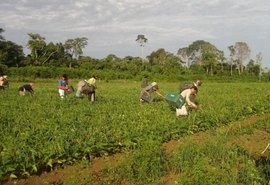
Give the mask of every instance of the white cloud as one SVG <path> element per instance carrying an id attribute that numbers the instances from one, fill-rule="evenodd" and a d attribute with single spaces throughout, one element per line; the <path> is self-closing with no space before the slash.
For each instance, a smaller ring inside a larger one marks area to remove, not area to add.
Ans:
<path id="1" fill-rule="evenodd" d="M 202 39 L 218 45 L 219 49 L 226 50 L 228 45 L 233 44 L 238 41 L 243 41 L 250 44 L 250 48 L 255 52 L 262 51 L 265 61 L 269 62 L 267 65 L 270 66 L 270 56 L 268 50 L 270 23 L 270 1 L 266 0 L 207 0 L 169 0 L 139 0 L 67 0 L 2 0 L 0 8 L 0 27 L 5 29 L 4 36 L 8 39 L 22 45 L 26 44 L 28 38 L 27 33 L 38 33 L 45 37 L 47 41 L 60 42 L 64 42 L 66 39 L 84 36 L 88 38 L 89 44 L 85 51 L 85 55 L 91 55 L 94 57 L 104 57 L 109 54 L 113 53 L 121 57 L 129 55 L 139 55 L 137 46 L 135 41 L 137 34 L 145 34 L 149 41 L 145 48 L 145 54 L 147 55 L 161 47 L 171 52 L 176 52 L 179 48 L 184 47 L 190 44 L 195 40 Z"/>

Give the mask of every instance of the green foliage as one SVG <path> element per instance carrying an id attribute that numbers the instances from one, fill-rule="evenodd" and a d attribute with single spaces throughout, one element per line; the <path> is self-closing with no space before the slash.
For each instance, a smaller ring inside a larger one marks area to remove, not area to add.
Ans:
<path id="1" fill-rule="evenodd" d="M 21 63 L 24 58 L 23 47 L 18 45 L 13 42 L 9 41 L 1 41 L 0 39 L 0 63 L 1 65 L 5 65 L 9 67 L 14 66 L 19 67 L 17 66 L 21 66 Z"/>
<path id="2" fill-rule="evenodd" d="M 173 153 L 171 160 L 172 168 L 176 171 L 181 173 L 176 180 L 178 184 L 200 184 L 204 185 L 209 184 L 224 184 L 222 185 L 231 184 L 260 184 L 261 180 L 262 180 L 254 163 L 249 158 L 236 148 L 223 148 L 222 143 L 214 141 L 210 143 L 206 143 L 202 145 L 191 141 L 186 143 Z"/>
<path id="3" fill-rule="evenodd" d="M 0 174 L 2 178 L 12 175 L 20 176 L 37 173 L 46 170 L 51 170 L 56 166 L 69 164 L 82 159 L 89 159 L 93 156 L 102 156 L 124 151 L 136 150 L 126 170 L 129 171 L 131 181 L 146 182 L 153 182 L 156 177 L 167 172 L 164 152 L 158 149 L 161 143 L 192 133 L 217 127 L 232 121 L 240 119 L 252 114 L 259 114 L 270 110 L 270 99 L 264 95 L 266 83 L 209 83 L 205 81 L 199 91 L 197 98 L 200 109 L 196 111 L 192 111 L 188 117 L 175 117 L 175 110 L 171 110 L 166 102 L 161 99 L 151 104 L 143 104 L 139 103 L 140 82 L 128 80 L 114 81 L 98 81 L 97 102 L 91 103 L 86 98 L 78 99 L 71 93 L 66 100 L 61 101 L 57 91 L 57 80 L 43 79 L 32 79 L 34 83 L 35 95 L 20 97 L 17 93 L 17 88 L 29 80 L 20 76 L 18 79 L 11 79 L 10 88 L 1 92 L 0 101 L 1 110 L 0 115 Z M 199 164 L 195 163 L 192 158 L 201 150 L 185 149 L 193 155 L 183 154 L 183 161 L 190 165 L 196 165 L 197 173 L 202 176 L 199 172 L 200 167 L 207 164 L 212 167 L 206 170 L 209 175 L 215 174 L 220 167 L 210 161 L 217 158 L 221 162 L 226 153 L 214 145 L 212 149 L 203 149 L 206 154 L 212 156 L 203 159 Z M 180 83 L 173 82 L 158 81 L 161 92 L 165 93 L 177 89 Z M 63 71 L 58 71 L 50 75 L 72 72 L 64 67 Z M 70 85 L 76 87 L 77 80 L 70 77 Z M 149 179 L 139 180 L 139 176 L 144 176 L 149 173 Z M 222 174 L 218 174 L 217 178 L 223 178 Z M 242 174 L 254 173 L 246 171 Z M 32 74 L 31 68 L 27 68 Z M 211 150 L 217 152 L 211 154 Z M 179 165 L 182 171 L 181 163 Z"/>
<path id="4" fill-rule="evenodd" d="M 160 143 L 154 141 L 150 139 L 144 143 L 143 147 L 142 147 L 130 154 L 128 160 L 124 160 L 121 164 L 116 167 L 110 168 L 105 172 L 111 176 L 116 176 L 116 178 L 113 178 L 113 181 L 122 182 L 125 180 L 133 184 L 142 185 L 155 182 L 158 178 L 165 175 L 168 171 L 168 161 L 167 156 L 164 151 L 160 149 Z"/>

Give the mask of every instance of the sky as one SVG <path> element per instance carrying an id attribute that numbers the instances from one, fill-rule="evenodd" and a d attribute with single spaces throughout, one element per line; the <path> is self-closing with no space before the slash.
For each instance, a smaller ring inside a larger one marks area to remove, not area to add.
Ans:
<path id="1" fill-rule="evenodd" d="M 227 58 L 229 55 L 228 46 L 233 45 L 237 42 L 246 42 L 251 51 L 251 58 L 255 60 L 258 53 L 261 52 L 263 57 L 263 66 L 270 68 L 270 54 L 269 50 L 270 38 L 270 0 L 72 0 L 1 0 L 0 5 L 0 27 L 6 31 L 2 34 L 6 39 L 23 46 L 26 54 L 30 52 L 27 48 L 27 42 L 29 39 L 28 33 L 36 33 L 46 38 L 46 42 L 63 43 L 67 40 L 82 37 L 88 38 L 88 44 L 83 51 L 83 55 L 101 59 L 112 53 L 121 58 L 128 56 L 141 56 L 141 49 L 139 45 L 136 41 L 137 35 L 144 35 L 148 40 L 143 49 L 143 53 L 144 57 L 161 48 L 175 55 L 180 48 L 187 47 L 195 41 L 202 40 L 209 42 L 214 45 L 220 50 L 224 51 Z"/>

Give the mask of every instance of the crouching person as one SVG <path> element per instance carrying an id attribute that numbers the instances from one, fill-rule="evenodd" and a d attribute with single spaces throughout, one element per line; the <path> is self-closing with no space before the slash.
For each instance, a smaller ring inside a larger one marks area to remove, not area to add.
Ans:
<path id="1" fill-rule="evenodd" d="M 19 88 L 18 93 L 19 91 L 19 95 L 23 96 L 27 93 L 25 92 L 29 92 L 32 96 L 34 94 L 33 85 L 32 83 L 28 83 L 30 84 L 26 84 L 20 87 Z"/>
<path id="2" fill-rule="evenodd" d="M 184 116 L 188 115 L 188 109 L 190 108 L 197 109 L 197 105 L 194 103 L 194 99 L 192 102 L 190 98 L 191 97 L 195 97 L 196 93 L 197 95 L 198 89 L 196 86 L 192 86 L 192 87 L 181 92 L 181 95 L 184 99 L 185 100 L 185 104 L 180 108 L 176 108 L 176 116 Z"/>
<path id="3" fill-rule="evenodd" d="M 162 97 L 164 96 L 158 92 L 159 87 L 158 86 L 157 82 L 152 82 L 151 84 L 144 88 L 142 90 L 140 94 L 140 100 L 141 102 L 145 102 L 149 103 L 153 102 L 154 98 L 151 96 L 151 92 L 152 94 L 153 92 Z"/>
<path id="4" fill-rule="evenodd" d="M 9 87 L 9 82 L 7 78 L 7 75 L 3 75 L 5 76 L 0 76 L 0 89 L 4 89 L 3 90 Z"/>
<path id="5" fill-rule="evenodd" d="M 84 94 L 88 96 L 88 100 L 94 102 L 96 98 L 95 95 L 95 91 L 97 87 L 96 85 L 96 81 L 94 77 L 90 78 L 87 82 L 86 80 L 82 80 L 78 82 L 77 87 L 76 97 L 82 97 L 82 94 Z"/>

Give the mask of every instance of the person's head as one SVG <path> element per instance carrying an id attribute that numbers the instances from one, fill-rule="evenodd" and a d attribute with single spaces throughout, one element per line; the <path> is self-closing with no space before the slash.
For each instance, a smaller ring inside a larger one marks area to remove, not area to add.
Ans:
<path id="1" fill-rule="evenodd" d="M 196 82 L 195 82 L 197 86 L 201 86 L 202 82 L 201 80 L 196 80 Z"/>
<path id="2" fill-rule="evenodd" d="M 197 94 L 198 92 L 198 88 L 195 86 L 193 86 L 189 89 L 191 89 L 191 93 L 193 94 Z"/>
<path id="3" fill-rule="evenodd" d="M 32 87 L 33 87 L 33 83 L 29 83 L 28 85 Z"/>
<path id="4" fill-rule="evenodd" d="M 63 74 L 62 76 L 63 80 L 68 81 L 68 77 L 67 74 Z"/>
<path id="5" fill-rule="evenodd" d="M 7 75 L 4 75 L 3 78 L 6 79 L 7 79 Z"/>
<path id="6" fill-rule="evenodd" d="M 154 90 L 158 90 L 158 86 L 157 82 L 152 82 L 151 85 Z"/>

